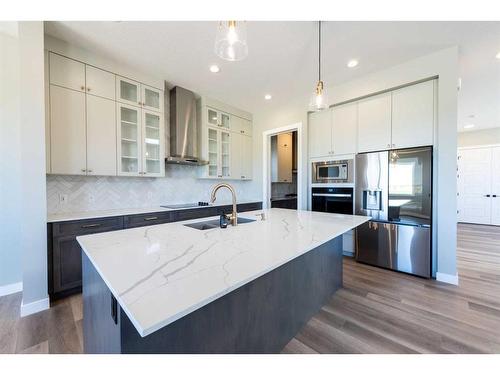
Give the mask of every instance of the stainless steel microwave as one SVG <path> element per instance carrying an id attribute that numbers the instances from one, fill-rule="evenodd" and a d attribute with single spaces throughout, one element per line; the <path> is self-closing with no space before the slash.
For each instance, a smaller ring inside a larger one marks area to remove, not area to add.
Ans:
<path id="1" fill-rule="evenodd" d="M 338 160 L 332 161 L 312 162 L 312 183 L 353 183 L 353 159 L 348 160 Z"/>

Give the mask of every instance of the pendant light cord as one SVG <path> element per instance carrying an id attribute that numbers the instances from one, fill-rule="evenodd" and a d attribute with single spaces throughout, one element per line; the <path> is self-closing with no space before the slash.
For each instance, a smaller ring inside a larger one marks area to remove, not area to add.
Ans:
<path id="1" fill-rule="evenodd" d="M 318 81 L 321 81 L 321 21 L 318 21 L 318 34 L 319 32 L 318 45 L 319 50 L 318 57 L 318 72 L 319 74 Z"/>

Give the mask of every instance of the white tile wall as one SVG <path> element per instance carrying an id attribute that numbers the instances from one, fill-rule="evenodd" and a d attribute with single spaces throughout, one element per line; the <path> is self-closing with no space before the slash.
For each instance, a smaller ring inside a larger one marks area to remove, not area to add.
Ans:
<path id="1" fill-rule="evenodd" d="M 60 213 L 129 208 L 151 207 L 168 204 L 208 201 L 211 189 L 218 181 L 198 179 L 198 167 L 167 165 L 165 178 L 103 177 L 85 176 L 47 175 L 47 208 L 49 214 Z M 254 189 L 251 181 L 227 181 L 236 188 L 238 201 L 261 200 L 261 192 Z M 218 195 L 218 202 L 231 202 L 230 193 L 224 189 Z M 67 195 L 66 203 L 60 203 L 60 195 Z"/>

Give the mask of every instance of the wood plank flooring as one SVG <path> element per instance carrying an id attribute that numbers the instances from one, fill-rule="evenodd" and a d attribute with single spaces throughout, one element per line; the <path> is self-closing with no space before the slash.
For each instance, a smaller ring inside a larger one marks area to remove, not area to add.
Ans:
<path id="1" fill-rule="evenodd" d="M 285 348 L 282 353 L 500 353 L 500 227 L 459 224 L 458 231 L 457 264 L 459 276 L 459 287 L 423 279 L 360 264 L 351 259 L 344 259 L 344 287 L 336 293 L 329 303 L 320 310 Z"/>
<path id="2" fill-rule="evenodd" d="M 500 227 L 468 225 L 461 224 L 458 228 L 457 261 L 460 283 L 458 287 L 430 280 L 426 280 L 357 263 L 349 258 L 344 258 L 344 287 L 336 293 L 328 304 L 324 306 L 284 348 L 283 353 L 500 353 Z M 21 293 L 0 297 L 0 353 L 82 353 L 82 304 L 80 294 L 57 302 L 48 310 L 19 319 Z"/>

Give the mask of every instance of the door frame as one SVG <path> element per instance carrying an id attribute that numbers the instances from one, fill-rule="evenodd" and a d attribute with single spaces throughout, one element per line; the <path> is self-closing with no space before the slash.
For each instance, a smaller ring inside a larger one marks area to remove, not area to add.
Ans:
<path id="1" fill-rule="evenodd" d="M 303 201 L 304 187 L 303 189 L 304 177 L 302 161 L 303 159 L 303 126 L 302 122 L 298 122 L 289 125 L 268 130 L 263 132 L 263 162 L 262 169 L 263 173 L 262 177 L 263 204 L 263 208 L 270 208 L 271 188 L 271 170 L 270 166 L 271 158 L 271 137 L 281 133 L 297 131 L 297 210 L 306 209 L 306 205 Z"/>

